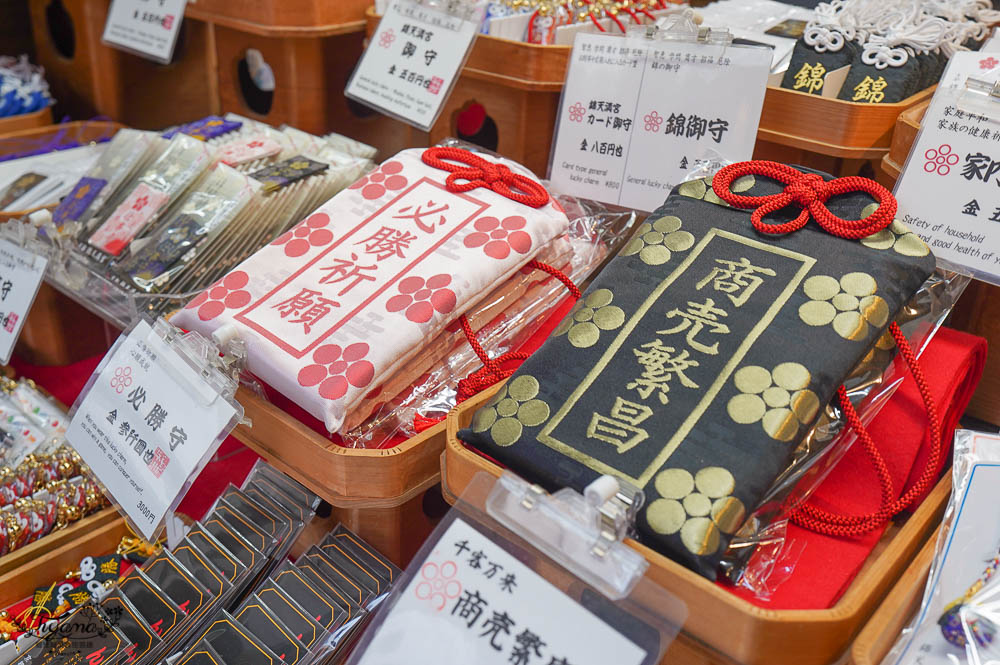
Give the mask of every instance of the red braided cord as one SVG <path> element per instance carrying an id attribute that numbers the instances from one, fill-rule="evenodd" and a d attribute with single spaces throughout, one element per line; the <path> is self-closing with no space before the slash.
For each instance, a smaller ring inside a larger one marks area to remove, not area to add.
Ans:
<path id="1" fill-rule="evenodd" d="M 792 513 L 791 520 L 798 525 L 817 532 L 840 537 L 860 535 L 881 526 L 897 514 L 910 507 L 913 502 L 927 491 L 936 480 L 943 462 L 943 439 L 938 412 L 925 377 L 916 356 L 898 325 L 893 321 L 889 329 L 903 358 L 916 382 L 927 412 L 931 441 L 931 451 L 926 465 L 917 481 L 897 499 L 893 500 L 892 480 L 887 466 L 847 396 L 846 390 L 842 385 L 838 391 L 839 401 L 851 428 L 858 437 L 874 466 L 879 479 L 882 497 L 882 505 L 878 511 L 864 515 L 839 515 L 805 504 Z"/>
<path id="2" fill-rule="evenodd" d="M 469 151 L 451 147 L 433 147 L 422 152 L 422 161 L 429 166 L 451 172 L 446 181 L 446 187 L 453 192 L 465 192 L 481 187 L 487 188 L 514 201 L 535 208 L 541 208 L 549 202 L 549 194 L 541 184 L 523 175 L 515 173 L 503 164 L 492 163 Z"/>
<path id="3" fill-rule="evenodd" d="M 776 234 L 791 233 L 805 226 L 810 216 L 825 230 L 832 235 L 855 240 L 867 237 L 888 227 L 894 219 L 897 209 L 897 203 L 891 192 L 872 180 L 856 176 L 842 177 L 825 182 L 819 174 L 805 174 L 790 166 L 772 161 L 754 160 L 727 165 L 714 176 L 713 189 L 717 196 L 736 207 L 746 209 L 754 208 L 750 221 L 759 233 Z M 824 204 L 830 197 L 856 191 L 868 192 L 879 203 L 876 211 L 862 220 L 846 220 L 836 216 Z M 747 175 L 762 176 L 787 184 L 782 193 L 764 196 L 745 196 L 731 192 L 731 184 L 739 178 Z M 803 209 L 795 220 L 782 224 L 768 224 L 763 221 L 765 216 L 793 203 L 799 204 Z"/>
<path id="4" fill-rule="evenodd" d="M 462 314 L 458 319 L 467 341 L 484 366 L 458 382 L 456 402 L 460 403 L 493 385 L 508 378 L 516 371 L 516 367 L 503 370 L 502 365 L 512 361 L 523 361 L 530 357 L 528 353 L 517 351 L 509 351 L 492 360 L 479 341 L 466 315 Z M 574 299 L 578 300 L 582 295 L 579 289 L 571 279 L 558 269 L 533 258 L 527 265 L 534 269 L 543 271 L 556 278 L 564 284 Z M 414 428 L 416 432 L 421 432 L 444 420 L 444 417 L 430 418 L 418 414 L 414 419 Z"/>

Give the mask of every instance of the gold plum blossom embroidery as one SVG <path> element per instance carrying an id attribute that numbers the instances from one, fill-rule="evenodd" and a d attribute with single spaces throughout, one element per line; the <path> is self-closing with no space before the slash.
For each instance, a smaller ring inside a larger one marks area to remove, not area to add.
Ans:
<path id="1" fill-rule="evenodd" d="M 817 327 L 832 324 L 833 329 L 844 339 L 855 341 L 866 339 L 870 331 L 870 326 L 881 329 L 888 322 L 889 312 L 888 305 L 881 297 L 876 295 L 877 283 L 873 277 L 864 272 L 853 272 L 845 275 L 838 280 L 831 276 L 817 275 L 806 280 L 803 285 L 804 292 L 810 300 L 799 307 L 799 318 L 808 325 Z"/>
<path id="2" fill-rule="evenodd" d="M 683 196 L 702 200 L 725 207 L 733 207 L 717 196 L 712 187 L 712 176 L 689 181 L 681 184 L 678 189 L 678 193 Z M 753 187 L 756 183 L 755 177 L 751 175 L 746 175 L 735 180 L 731 186 L 731 191 L 735 193 L 742 193 Z"/>
<path id="3" fill-rule="evenodd" d="M 651 528 L 657 533 L 664 535 L 680 534 L 681 541 L 688 550 L 697 555 L 707 555 L 715 553 L 719 547 L 721 534 L 733 534 L 743 522 L 746 512 L 743 503 L 732 495 L 735 489 L 735 480 L 731 472 L 721 467 L 705 467 L 693 475 L 688 470 L 677 468 L 665 469 L 657 474 L 654 485 L 661 498 L 656 499 L 648 506 L 645 516 Z"/>
<path id="4" fill-rule="evenodd" d="M 930 249 L 922 239 L 914 233 L 904 224 L 894 220 L 890 226 L 861 240 L 861 244 L 872 249 L 883 250 L 891 249 L 901 255 L 912 257 L 921 257 L 926 256 L 930 253 Z M 862 219 L 873 213 L 877 208 L 878 204 L 874 203 L 865 207 L 862 211 Z"/>
<path id="5" fill-rule="evenodd" d="M 576 348 L 589 348 L 598 342 L 601 331 L 615 330 L 625 322 L 625 315 L 622 309 L 612 304 L 614 294 L 608 289 L 598 289 L 578 301 L 572 309 L 553 332 L 553 336 L 560 336 L 566 334 L 570 343 Z"/>
<path id="6" fill-rule="evenodd" d="M 647 265 L 661 265 L 670 260 L 673 252 L 687 251 L 695 244 L 695 237 L 689 232 L 681 230 L 682 220 L 675 216 L 663 216 L 651 223 L 642 223 L 633 238 L 622 251 L 622 256 L 630 256 L 638 254 L 640 259 Z"/>
<path id="7" fill-rule="evenodd" d="M 785 442 L 792 441 L 801 426 L 811 423 L 820 408 L 820 403 L 816 394 L 808 388 L 811 381 L 811 374 L 803 365 L 792 362 L 778 364 L 771 372 L 760 366 L 745 366 L 736 372 L 733 379 L 735 387 L 741 392 L 730 399 L 727 405 L 727 411 L 731 419 L 738 424 L 750 424 L 761 422 L 764 430 L 772 439 Z"/>
<path id="8" fill-rule="evenodd" d="M 538 380 L 529 375 L 523 375 L 515 378 L 503 386 L 474 416 L 471 425 L 474 432 L 481 433 L 488 430 L 495 444 L 504 447 L 512 445 L 520 438 L 524 426 L 534 427 L 540 425 L 548 419 L 550 412 L 549 406 L 542 400 L 536 399 L 540 386 Z"/>

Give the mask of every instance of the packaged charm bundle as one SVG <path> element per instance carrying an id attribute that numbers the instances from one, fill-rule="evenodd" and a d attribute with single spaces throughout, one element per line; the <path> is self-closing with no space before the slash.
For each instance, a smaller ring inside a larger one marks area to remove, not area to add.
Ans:
<path id="1" fill-rule="evenodd" d="M 0 118 L 35 112 L 47 107 L 54 103 L 49 91 L 49 87 L 44 78 L 44 68 L 29 64 L 27 55 L 23 55 L 18 58 L 11 56 L 0 56 Z"/>
<path id="2" fill-rule="evenodd" d="M 154 133 L 124 128 L 113 137 L 96 163 L 73 187 L 51 214 L 53 223 L 60 232 L 64 225 L 70 222 L 85 224 L 124 183 L 145 167 L 168 145 L 167 141 L 158 137 Z"/>
<path id="3" fill-rule="evenodd" d="M 850 372 L 891 327 L 896 342 L 906 344 L 891 320 L 935 268 L 929 248 L 894 219 L 895 201 L 886 189 L 862 178 L 835 179 L 764 161 L 727 166 L 715 176 L 711 190 L 702 179 L 681 184 L 640 229 L 638 236 L 598 275 L 576 308 L 459 435 L 467 443 L 542 486 L 582 488 L 605 472 L 643 489 L 648 501 L 636 519 L 640 541 L 712 579 L 728 540 L 784 470 L 796 448 Z M 904 242 L 881 243 L 885 235 Z M 750 215 L 736 208 L 757 208 Z"/>
<path id="4" fill-rule="evenodd" d="M 99 215 L 85 230 L 86 239 L 80 243 L 80 248 L 100 263 L 104 263 L 124 252 L 132 240 L 148 226 L 156 221 L 161 213 L 174 201 L 180 197 L 211 164 L 213 157 L 212 150 L 203 142 L 183 134 L 177 134 L 171 139 L 168 147 L 138 179 L 134 186 L 119 201 L 117 196 L 105 209 L 115 206 L 106 217 Z"/>
<path id="5" fill-rule="evenodd" d="M 1000 532 L 995 517 L 1000 464 L 1000 439 L 997 435 L 960 429 L 955 434 L 952 495 L 939 532 L 922 602 L 909 625 L 902 633 L 890 652 L 882 661 L 882 665 L 915 665 L 974 664 L 994 662 L 999 654 L 1000 608 L 997 601 L 1000 561 Z"/>
<path id="6" fill-rule="evenodd" d="M 249 370 L 326 424 L 331 433 L 340 430 L 348 414 L 376 387 L 412 359 L 429 339 L 522 267 L 567 228 L 567 218 L 524 168 L 506 161 L 494 162 L 461 149 L 405 150 L 331 200 L 294 229 L 277 238 L 176 315 L 175 324 L 223 339 L 240 336 L 247 343 Z M 381 344 L 370 344 L 376 334 Z"/>
<path id="7" fill-rule="evenodd" d="M 168 281 L 172 274 L 181 268 L 186 256 L 195 251 L 201 242 L 208 241 L 222 231 L 225 226 L 241 212 L 261 185 L 259 181 L 245 176 L 223 164 L 219 164 L 186 196 L 183 202 L 145 233 L 131 242 L 127 255 L 123 260 L 113 262 L 111 267 L 116 278 L 127 283 L 128 287 L 148 292 L 157 290 Z"/>

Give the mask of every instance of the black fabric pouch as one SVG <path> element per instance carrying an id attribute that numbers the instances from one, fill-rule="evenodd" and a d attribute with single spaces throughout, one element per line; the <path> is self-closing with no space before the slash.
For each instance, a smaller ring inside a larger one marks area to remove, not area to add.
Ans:
<path id="1" fill-rule="evenodd" d="M 708 179 L 681 183 L 638 230 L 635 238 L 609 263 L 546 342 L 473 417 L 470 427 L 459 432 L 461 440 L 551 491 L 566 485 L 580 491 L 601 474 L 611 474 L 644 490 L 646 502 L 636 518 L 639 541 L 711 579 L 730 539 L 786 467 L 792 454 L 843 381 L 884 334 L 888 325 L 935 268 L 928 246 L 898 222 L 862 240 L 849 240 L 827 233 L 812 219 L 800 230 L 783 235 L 761 234 L 750 223 L 751 212 L 730 207 L 715 194 Z M 834 216 L 857 221 L 877 208 L 870 194 L 853 192 L 830 198 L 826 204 Z M 731 189 L 747 197 L 781 193 L 785 185 L 763 177 L 746 176 L 735 181 Z M 801 208 L 793 204 L 765 218 L 768 224 L 794 220 Z"/>
<path id="2" fill-rule="evenodd" d="M 920 64 L 914 55 L 910 54 L 905 63 L 898 66 L 890 65 L 880 69 L 873 65 L 866 64 L 861 60 L 863 51 L 859 50 L 838 96 L 842 100 L 863 103 L 897 103 L 918 92 L 921 88 L 922 73 Z"/>
<path id="3" fill-rule="evenodd" d="M 859 49 L 855 43 L 847 41 L 839 51 L 829 51 L 819 52 L 800 38 L 795 44 L 788 68 L 781 83 L 781 87 L 809 94 L 822 95 L 826 74 L 854 63 Z"/>

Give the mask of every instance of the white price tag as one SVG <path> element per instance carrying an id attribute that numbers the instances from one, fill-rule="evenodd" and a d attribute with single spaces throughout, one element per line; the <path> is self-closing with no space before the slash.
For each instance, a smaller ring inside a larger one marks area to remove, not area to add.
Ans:
<path id="1" fill-rule="evenodd" d="M 556 191 L 646 211 L 656 209 L 690 170 L 714 162 L 747 160 L 752 154 L 771 61 L 770 48 L 712 45 L 582 33 L 576 36 L 564 89 L 549 175 Z"/>
<path id="2" fill-rule="evenodd" d="M 233 420 L 236 409 L 214 389 L 143 320 L 116 344 L 99 366 L 83 395 L 78 399 L 66 438 L 91 468 L 135 526 L 146 539 L 152 538 L 166 515 L 187 488 L 188 482 L 214 450 L 213 446 Z"/>
<path id="3" fill-rule="evenodd" d="M 508 665 L 512 663 L 551 665 L 641 665 L 648 653 L 560 590 L 459 517 L 446 530 L 380 626 L 362 655 L 353 661 L 354 665 L 397 665 L 404 662 L 414 665 Z"/>
<path id="4" fill-rule="evenodd" d="M 177 36 L 183 17 L 186 0 L 113 0 L 108 13 L 102 40 L 106 44 L 164 63 L 170 63 L 176 43 Z"/>
<path id="5" fill-rule="evenodd" d="M 426 131 L 433 126 L 458 76 L 477 33 L 482 7 L 466 16 L 460 16 L 427 7 L 410 0 L 392 0 L 346 88 L 345 95 Z M 460 7 L 471 7 L 471 3 L 455 3 Z"/>
<path id="6" fill-rule="evenodd" d="M 922 126 L 894 192 L 899 204 L 898 219 L 926 242 L 938 259 L 995 284 L 1000 284 L 1000 102 L 990 102 L 983 109 L 963 110 L 962 96 L 968 76 L 992 82 L 1000 76 L 1000 60 L 988 54 L 971 52 L 955 54 L 922 121 Z M 897 251 L 904 248 L 896 239 Z"/>
<path id="7" fill-rule="evenodd" d="M 47 264 L 47 259 L 17 246 L 6 240 L 0 239 L 0 362 L 6 364 L 9 360 L 26 318 L 37 295 Z"/>

